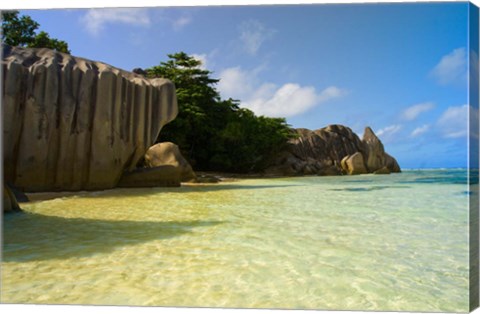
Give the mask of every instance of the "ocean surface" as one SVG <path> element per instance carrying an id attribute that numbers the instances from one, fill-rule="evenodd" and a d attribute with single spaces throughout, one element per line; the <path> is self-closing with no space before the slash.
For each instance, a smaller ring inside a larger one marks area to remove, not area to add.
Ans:
<path id="1" fill-rule="evenodd" d="M 118 189 L 99 192 L 81 192 L 74 196 L 21 204 L 26 213 L 4 216 L 1 303 L 70 304 L 306 309 L 468 312 L 468 190 L 466 170 L 426 170 L 421 171 L 405 171 L 401 174 L 265 179 L 250 179 L 177 188 Z"/>

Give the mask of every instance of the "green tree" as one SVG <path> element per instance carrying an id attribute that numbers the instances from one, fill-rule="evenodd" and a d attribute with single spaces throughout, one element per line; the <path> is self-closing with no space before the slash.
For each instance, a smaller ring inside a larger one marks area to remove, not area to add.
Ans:
<path id="1" fill-rule="evenodd" d="M 11 46 L 17 46 L 33 48 L 47 48 L 56 50 L 60 52 L 69 53 L 68 44 L 64 41 L 52 38 L 46 32 L 42 31 L 37 34 L 36 31 L 40 25 L 29 16 L 27 15 L 19 16 L 19 11 L 5 11 L 1 13 L 2 19 L 2 42 Z"/>
<path id="2" fill-rule="evenodd" d="M 32 20 L 30 16 L 26 16 L 18 17 L 18 11 L 6 11 L 2 13 L 2 42 L 3 42 L 11 46 L 25 46 L 31 43 L 35 36 L 35 32 L 39 25 L 38 23 Z"/>
<path id="3" fill-rule="evenodd" d="M 179 109 L 179 113 L 176 119 L 165 126 L 160 135 L 159 141 L 170 141 L 178 144 L 183 154 L 192 164 L 196 170 L 210 170 L 240 172 L 258 171 L 267 166 L 269 161 L 283 146 L 292 135 L 285 119 L 280 118 L 256 117 L 252 111 L 239 107 L 239 101 L 231 99 L 222 100 L 214 85 L 220 80 L 211 78 L 212 72 L 201 68 L 201 62 L 183 52 L 168 55 L 169 60 L 146 70 L 148 77 L 163 77 L 171 80 L 175 84 Z"/>
<path id="4" fill-rule="evenodd" d="M 162 77 L 170 79 L 175 84 L 179 109 L 179 113 L 176 119 L 165 127 L 162 133 L 162 140 L 171 141 L 179 145 L 185 155 L 192 163 L 196 163 L 205 153 L 201 145 L 204 141 L 205 136 L 208 136 L 212 131 L 210 123 L 212 119 L 208 116 L 209 110 L 213 106 L 219 101 L 219 93 L 211 86 L 219 81 L 210 78 L 210 71 L 200 69 L 201 62 L 183 52 L 167 55 L 171 59 L 156 66 L 146 70 L 148 77 Z"/>
<path id="5" fill-rule="evenodd" d="M 70 50 L 68 48 L 68 44 L 64 41 L 52 38 L 50 38 L 49 34 L 43 31 L 39 32 L 34 38 L 32 43 L 27 45 L 27 47 L 34 48 L 47 48 L 66 53 L 70 54 Z"/>

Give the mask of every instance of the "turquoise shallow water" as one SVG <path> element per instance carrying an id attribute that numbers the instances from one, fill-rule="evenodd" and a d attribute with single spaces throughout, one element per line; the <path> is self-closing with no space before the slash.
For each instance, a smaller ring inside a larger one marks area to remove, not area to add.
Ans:
<path id="1" fill-rule="evenodd" d="M 217 307 L 411 311 L 438 311 L 453 312 L 468 311 L 468 191 L 466 170 L 432 170 L 428 171 L 411 171 L 383 176 L 370 175 L 335 177 L 314 177 L 240 180 L 213 185 L 185 186 L 181 188 L 120 189 L 98 192 L 82 192 L 77 195 L 22 205 L 28 213 L 5 216 L 1 302 L 11 303 L 88 304 Z"/>

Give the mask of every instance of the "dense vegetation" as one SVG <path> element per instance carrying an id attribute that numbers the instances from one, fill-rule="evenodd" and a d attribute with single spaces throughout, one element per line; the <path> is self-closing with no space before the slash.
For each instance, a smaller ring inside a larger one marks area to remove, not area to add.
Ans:
<path id="1" fill-rule="evenodd" d="M 175 82 L 179 108 L 179 113 L 176 119 L 164 127 L 160 135 L 159 142 L 170 141 L 178 144 L 182 152 L 196 170 L 209 170 L 239 172 L 257 171 L 263 169 L 269 161 L 285 144 L 292 134 L 284 118 L 270 118 L 262 116 L 255 116 L 253 112 L 247 109 L 239 107 L 238 101 L 231 99 L 223 100 L 214 86 L 219 80 L 210 78 L 211 72 L 200 68 L 202 62 L 183 52 L 167 55 L 170 59 L 146 70 L 148 77 L 163 77 Z"/>
<path id="2" fill-rule="evenodd" d="M 39 23 L 33 20 L 30 16 L 26 15 L 20 16 L 18 11 L 4 11 L 1 13 L 2 23 L 2 42 L 12 46 L 17 46 L 33 48 L 49 48 L 60 52 L 69 53 L 68 44 L 64 41 L 56 39 L 50 37 L 49 34 L 43 31 L 35 33 L 39 26 Z"/>

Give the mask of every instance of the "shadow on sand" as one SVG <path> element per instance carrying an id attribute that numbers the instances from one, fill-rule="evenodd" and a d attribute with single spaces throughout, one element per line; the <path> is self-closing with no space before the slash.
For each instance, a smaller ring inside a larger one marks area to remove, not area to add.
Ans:
<path id="1" fill-rule="evenodd" d="M 132 221 L 115 221 L 74 218 L 66 218 L 28 213 L 27 212 L 4 215 L 3 240 L 4 244 L 2 257 L 4 262 L 41 261 L 55 259 L 66 259 L 74 257 L 86 257 L 99 253 L 107 253 L 112 251 L 116 248 L 162 239 L 167 239 L 190 233 L 193 228 L 210 227 L 224 223 L 224 221 L 203 221 L 199 220 L 185 221 L 152 222 Z"/>
<path id="2" fill-rule="evenodd" d="M 274 188 L 297 187 L 303 186 L 296 184 L 260 185 L 220 184 L 195 184 L 193 185 L 183 185 L 180 187 L 162 187 L 120 188 L 98 191 L 57 192 L 45 192 L 27 193 L 28 197 L 33 201 L 44 200 L 48 200 L 63 197 L 79 196 L 83 198 L 117 198 L 119 195 L 128 197 L 143 196 L 147 196 L 160 193 L 177 193 L 181 194 L 201 192 L 199 193 L 232 190 L 247 190 L 270 189 Z"/>

